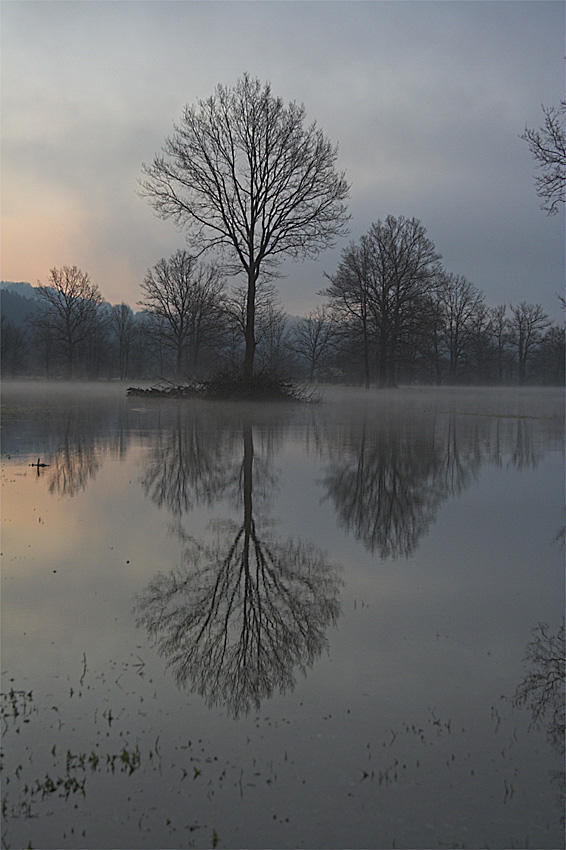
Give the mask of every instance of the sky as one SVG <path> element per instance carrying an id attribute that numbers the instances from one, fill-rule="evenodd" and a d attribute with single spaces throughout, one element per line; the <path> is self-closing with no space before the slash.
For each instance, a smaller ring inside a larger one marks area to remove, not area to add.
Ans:
<path id="1" fill-rule="evenodd" d="M 271 84 L 274 95 L 305 105 L 308 124 L 315 120 L 339 151 L 337 165 L 350 182 L 350 233 L 311 262 L 284 262 L 278 287 L 285 310 L 302 316 L 321 303 L 326 274 L 335 273 L 342 251 L 388 215 L 420 218 L 449 272 L 463 275 L 485 293 L 487 304 L 539 302 L 555 321 L 561 320 L 557 293 L 564 291 L 564 210 L 550 218 L 541 208 L 534 186 L 535 163 L 520 133 L 543 124 L 542 106 L 557 106 L 564 95 L 565 4 L 556 0 L 313 0 L 119 0 L 1 0 L 2 229 L 1 279 L 45 283 L 53 266 L 76 265 L 90 275 L 107 301 L 135 306 L 141 297 L 140 285 L 149 267 L 187 245 L 173 222 L 160 219 L 138 191 L 143 162 L 151 162 L 186 106 L 211 95 L 217 83 L 232 86 L 245 72 Z"/>

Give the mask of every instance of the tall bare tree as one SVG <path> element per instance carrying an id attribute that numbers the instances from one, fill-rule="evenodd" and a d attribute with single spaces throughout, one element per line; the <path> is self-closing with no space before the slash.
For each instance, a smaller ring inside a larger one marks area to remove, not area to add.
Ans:
<path id="1" fill-rule="evenodd" d="M 218 84 L 212 96 L 184 109 L 181 121 L 150 165 L 143 164 L 142 191 L 160 216 L 188 228 L 188 244 L 198 251 L 214 248 L 223 249 L 232 273 L 244 272 L 247 280 L 244 379 L 251 382 L 254 367 L 256 289 L 259 276 L 286 256 L 298 258 L 313 257 L 332 244 L 337 235 L 344 233 L 348 216 L 345 204 L 350 189 L 344 175 L 336 171 L 337 152 L 315 123 L 305 128 L 305 107 L 292 102 L 287 105 L 272 94 L 271 87 L 245 74 L 231 89 Z"/>
<path id="2" fill-rule="evenodd" d="M 560 204 L 566 201 L 566 99 L 563 99 L 559 109 L 552 107 L 542 107 L 545 120 L 543 127 L 538 130 L 534 130 L 527 128 L 520 138 L 526 141 L 540 173 L 535 179 L 536 191 L 543 202 L 540 206 L 550 215 L 556 213 Z"/>
<path id="3" fill-rule="evenodd" d="M 51 269 L 47 284 L 37 286 L 38 295 L 43 299 L 45 309 L 35 318 L 36 327 L 48 329 L 51 338 L 60 349 L 64 357 L 68 377 L 74 377 L 77 356 L 80 346 L 96 334 L 99 317 L 98 307 L 104 302 L 97 285 L 92 283 L 88 274 L 83 272 L 75 266 Z"/>
<path id="4" fill-rule="evenodd" d="M 218 329 L 224 296 L 224 281 L 217 266 L 200 263 L 198 258 L 181 249 L 168 260 L 162 259 L 147 273 L 141 287 L 144 298 L 138 303 L 158 319 L 165 343 L 174 351 L 176 377 L 181 378 L 187 360 L 192 371 L 196 371 L 200 351 L 209 335 Z"/>

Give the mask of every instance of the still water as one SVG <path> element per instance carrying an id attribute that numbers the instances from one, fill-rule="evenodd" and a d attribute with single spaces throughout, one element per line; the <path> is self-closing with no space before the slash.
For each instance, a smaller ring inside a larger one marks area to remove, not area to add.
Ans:
<path id="1" fill-rule="evenodd" d="M 549 676 L 542 654 L 556 648 L 564 610 L 564 393 L 551 389 L 427 390 L 416 388 L 387 392 L 327 388 L 321 404 L 265 406 L 128 398 L 123 387 L 4 383 L 2 438 L 2 841 L 4 847 L 69 848 L 261 847 L 266 848 L 556 848 L 564 846 L 563 690 L 551 682 L 537 725 L 531 708 L 542 691 L 529 690 L 528 674 Z M 526 702 L 512 702 L 522 682 Z"/>

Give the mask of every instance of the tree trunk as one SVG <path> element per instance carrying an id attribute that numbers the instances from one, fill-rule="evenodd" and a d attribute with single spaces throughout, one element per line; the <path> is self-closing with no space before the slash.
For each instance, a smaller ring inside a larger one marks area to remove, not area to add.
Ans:
<path id="1" fill-rule="evenodd" d="M 388 368 L 388 347 L 386 338 L 383 334 L 380 339 L 378 358 L 378 384 L 379 388 L 384 388 L 387 386 Z"/>
<path id="2" fill-rule="evenodd" d="M 176 362 L 176 377 L 178 381 L 182 378 L 183 366 L 183 346 L 181 341 L 177 343 Z"/>
<path id="3" fill-rule="evenodd" d="M 255 338 L 255 305 L 256 283 L 255 276 L 253 271 L 250 267 L 248 274 L 248 286 L 246 308 L 245 347 L 245 351 L 243 367 L 243 379 L 246 384 L 251 384 L 253 377 L 254 358 L 256 345 Z"/>
<path id="4" fill-rule="evenodd" d="M 365 389 L 370 389 L 370 368 L 369 345 L 367 322 L 364 316 L 363 323 L 363 336 L 364 358 L 364 385 Z"/>

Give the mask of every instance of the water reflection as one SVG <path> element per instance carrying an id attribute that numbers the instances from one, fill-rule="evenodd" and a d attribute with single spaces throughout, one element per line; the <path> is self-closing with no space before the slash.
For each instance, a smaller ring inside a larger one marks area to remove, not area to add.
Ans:
<path id="1" fill-rule="evenodd" d="M 523 679 L 517 688 L 513 700 L 514 706 L 526 705 L 531 713 L 531 727 L 542 725 L 546 730 L 547 739 L 562 760 L 562 768 L 551 777 L 558 788 L 563 825 L 566 819 L 564 815 L 564 802 L 566 777 L 564 765 L 566 720 L 566 689 L 565 628 L 564 622 L 554 634 L 548 624 L 540 623 L 532 630 L 531 639 L 527 645 L 525 659 L 528 669 Z"/>
<path id="2" fill-rule="evenodd" d="M 4 390 L 2 396 L 2 452 L 9 456 L 41 452 L 41 460 L 46 462 L 45 468 L 41 467 L 41 474 L 48 482 L 49 492 L 67 497 L 77 496 L 96 477 L 106 454 L 121 459 L 125 459 L 132 437 L 132 427 L 136 418 L 120 396 L 103 392 L 97 386 L 85 388 L 54 384 L 34 384 L 30 387 L 17 385 Z"/>
<path id="3" fill-rule="evenodd" d="M 232 461 L 237 450 L 235 429 L 228 428 L 213 417 L 189 415 L 179 406 L 175 412 L 175 420 L 171 427 L 158 432 L 153 439 L 143 482 L 145 493 L 160 507 L 165 506 L 177 516 L 189 511 L 197 504 L 211 505 L 221 496 L 234 489 L 238 480 L 238 472 Z"/>
<path id="4" fill-rule="evenodd" d="M 89 481 L 95 477 L 101 465 L 101 452 L 97 451 L 93 440 L 89 438 L 84 439 L 79 435 L 72 443 L 67 439 L 60 450 L 52 456 L 50 466 L 48 470 L 49 488 L 49 493 L 57 493 L 64 496 L 73 496 L 85 489 Z"/>
<path id="5" fill-rule="evenodd" d="M 383 558 L 408 557 L 413 554 L 436 517 L 439 506 L 449 498 L 463 492 L 477 477 L 481 467 L 486 461 L 502 467 L 504 457 L 519 469 L 536 466 L 543 453 L 535 447 L 532 425 L 521 420 L 503 422 L 498 419 L 465 422 L 452 414 L 447 416 L 433 416 L 419 420 L 394 416 L 366 417 L 344 429 L 328 429 L 318 447 L 327 462 L 322 483 L 335 508 L 341 526 L 360 540 L 369 551 Z"/>
<path id="6" fill-rule="evenodd" d="M 148 489 L 156 500 L 164 498 L 176 514 L 199 499 L 209 501 L 235 486 L 243 513 L 242 522 L 216 521 L 214 542 L 206 543 L 187 535 L 179 524 L 177 531 L 186 546 L 184 567 L 154 577 L 136 604 L 139 625 L 145 627 L 172 669 L 179 684 L 187 684 L 205 698 L 209 705 L 223 704 L 234 717 L 258 707 L 277 690 L 284 692 L 294 687 L 296 670 L 305 674 L 327 646 L 327 629 L 337 621 L 340 612 L 339 593 L 342 581 L 321 550 L 303 541 L 277 539 L 270 522 L 254 512 L 255 455 L 252 422 L 244 421 L 240 435 L 240 462 L 234 462 L 234 439 L 211 441 L 214 453 L 187 476 L 180 475 L 193 444 L 195 421 L 184 431 L 180 428 L 174 440 L 168 440 L 166 459 L 158 476 L 155 452 Z M 269 482 L 275 483 L 269 468 L 270 439 L 258 470 L 262 493 L 265 500 Z M 174 458 L 174 446 L 179 447 L 179 456 Z"/>

